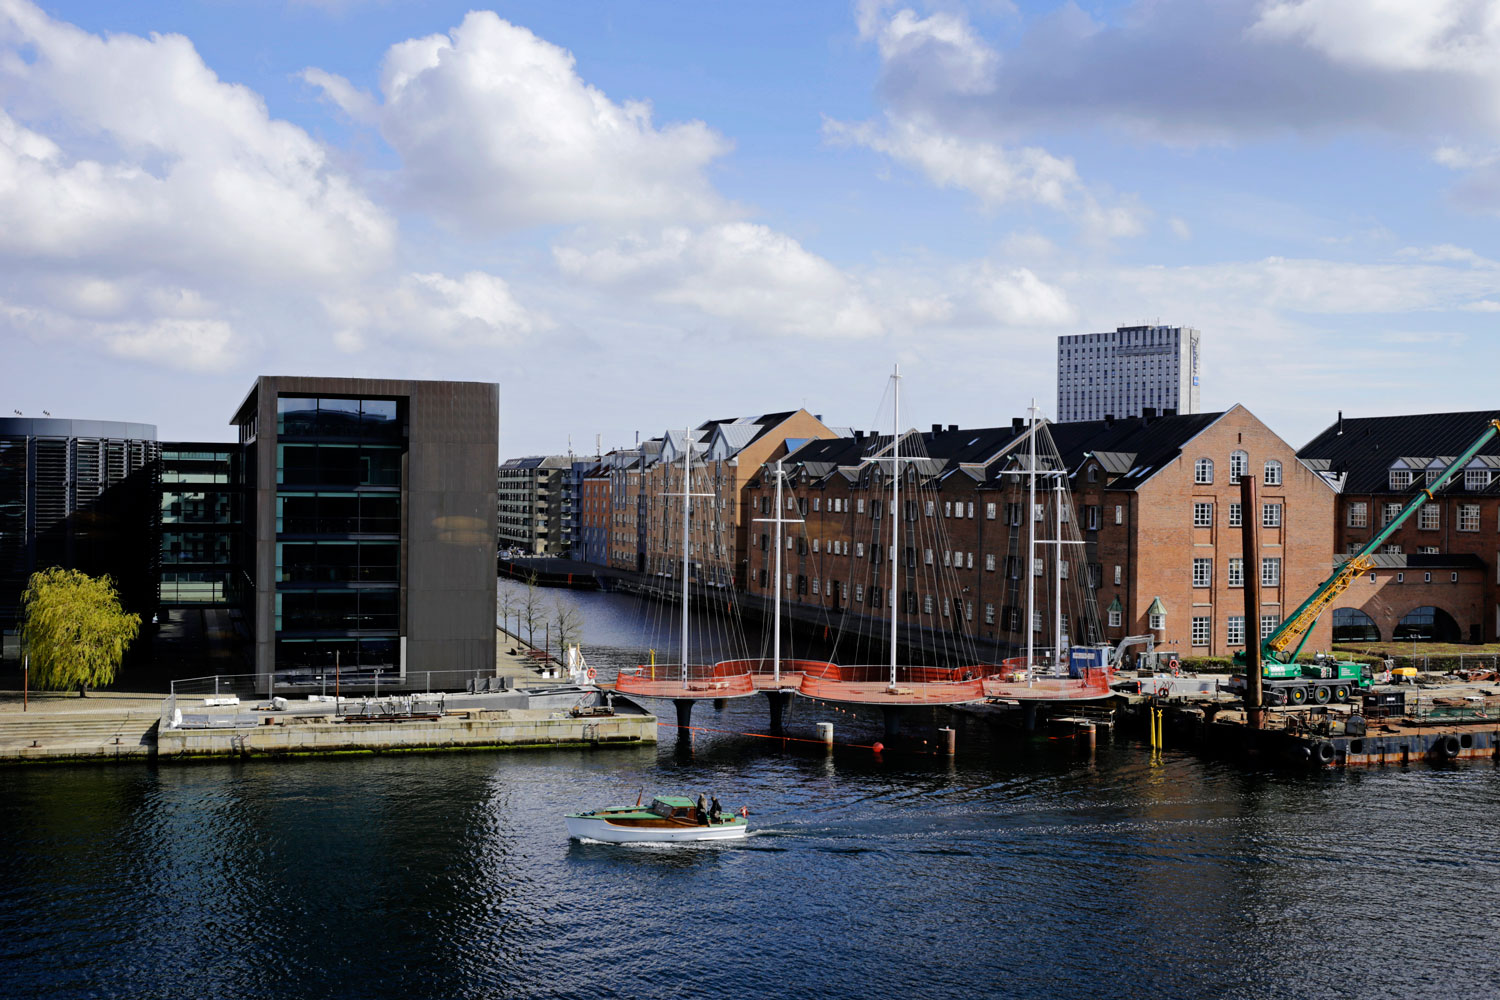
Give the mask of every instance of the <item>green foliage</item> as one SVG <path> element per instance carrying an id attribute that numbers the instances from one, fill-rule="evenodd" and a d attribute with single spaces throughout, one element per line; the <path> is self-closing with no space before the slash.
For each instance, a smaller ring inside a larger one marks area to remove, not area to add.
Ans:
<path id="1" fill-rule="evenodd" d="M 33 573 L 22 597 L 23 618 L 22 640 L 30 659 L 31 683 L 42 689 L 68 689 L 107 685 L 113 681 L 127 648 L 139 632 L 140 616 L 123 612 L 112 581 L 107 575 L 96 579 L 78 571 L 54 567 Z"/>

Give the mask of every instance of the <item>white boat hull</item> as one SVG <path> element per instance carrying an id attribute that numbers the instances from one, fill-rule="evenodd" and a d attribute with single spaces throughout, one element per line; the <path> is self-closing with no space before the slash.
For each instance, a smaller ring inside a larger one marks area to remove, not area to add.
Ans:
<path id="1" fill-rule="evenodd" d="M 581 840 L 585 839 L 609 843 L 668 843 L 735 840 L 745 838 L 748 831 L 746 823 L 735 823 L 716 826 L 686 826 L 670 828 L 652 827 L 632 827 L 613 824 L 600 817 L 580 816 L 566 816 L 565 820 L 570 838 Z"/>

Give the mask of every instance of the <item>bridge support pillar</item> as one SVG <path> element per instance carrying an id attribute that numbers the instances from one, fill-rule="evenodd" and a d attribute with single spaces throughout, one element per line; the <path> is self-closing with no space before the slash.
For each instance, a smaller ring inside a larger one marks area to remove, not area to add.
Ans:
<path id="1" fill-rule="evenodd" d="M 784 730 L 784 712 L 790 701 L 791 692 L 779 691 L 764 691 L 768 702 L 770 721 L 770 731 L 774 734 L 782 734 Z"/>
<path id="2" fill-rule="evenodd" d="M 886 740 L 893 741 L 899 738 L 901 730 L 902 709 L 895 706 L 882 706 Z"/>
<path id="3" fill-rule="evenodd" d="M 689 699 L 675 699 L 673 703 L 676 711 L 677 724 L 683 731 L 691 726 L 691 718 L 695 700 Z"/>
<path id="4" fill-rule="evenodd" d="M 1022 708 L 1023 712 L 1023 725 L 1025 730 L 1029 732 L 1035 731 L 1036 727 L 1038 712 L 1038 707 L 1036 702 L 1023 702 Z"/>

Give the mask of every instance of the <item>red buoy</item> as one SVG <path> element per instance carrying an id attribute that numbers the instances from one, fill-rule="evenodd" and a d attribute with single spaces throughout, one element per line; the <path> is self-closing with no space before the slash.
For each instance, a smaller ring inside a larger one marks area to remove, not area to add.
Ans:
<path id="1" fill-rule="evenodd" d="M 874 753 L 878 754 L 882 752 L 884 748 L 883 744 L 879 742 L 875 742 L 871 748 Z"/>

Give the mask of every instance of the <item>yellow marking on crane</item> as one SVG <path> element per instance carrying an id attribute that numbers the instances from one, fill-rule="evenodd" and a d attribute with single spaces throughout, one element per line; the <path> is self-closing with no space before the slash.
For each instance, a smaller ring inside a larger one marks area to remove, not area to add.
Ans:
<path id="1" fill-rule="evenodd" d="M 1336 599 L 1352 584 L 1353 580 L 1374 566 L 1374 561 L 1368 556 L 1359 556 L 1349 561 L 1321 595 L 1304 607 L 1285 630 L 1268 644 L 1277 652 L 1284 652 L 1314 625 L 1316 621 L 1332 602 Z"/>

